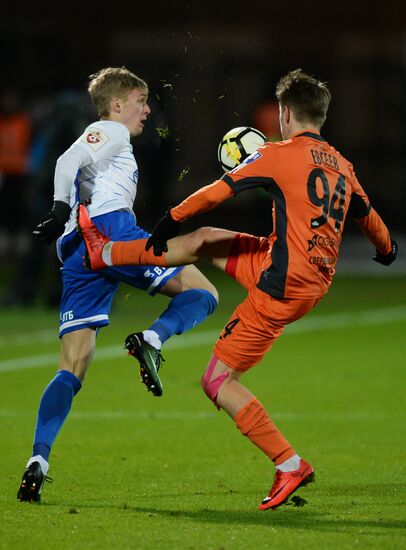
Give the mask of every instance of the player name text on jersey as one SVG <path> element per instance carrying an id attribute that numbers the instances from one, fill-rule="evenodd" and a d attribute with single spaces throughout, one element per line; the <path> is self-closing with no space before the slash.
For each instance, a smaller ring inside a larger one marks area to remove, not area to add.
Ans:
<path id="1" fill-rule="evenodd" d="M 315 164 L 320 164 L 328 166 L 336 170 L 339 170 L 339 167 L 337 159 L 334 155 L 329 154 L 323 151 L 319 151 L 312 149 L 311 148 L 311 153 Z"/>

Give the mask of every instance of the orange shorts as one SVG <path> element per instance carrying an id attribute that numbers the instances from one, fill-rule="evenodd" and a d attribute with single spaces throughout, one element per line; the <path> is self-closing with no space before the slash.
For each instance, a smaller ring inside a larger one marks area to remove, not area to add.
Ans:
<path id="1" fill-rule="evenodd" d="M 248 296 L 234 311 L 219 337 L 214 347 L 214 354 L 229 367 L 238 371 L 245 371 L 259 363 L 275 341 L 281 334 L 286 325 L 299 319 L 311 310 L 321 298 L 297 299 L 277 299 L 257 288 L 257 283 L 261 273 L 261 268 L 269 250 L 269 245 L 266 238 L 241 233 L 236 235 L 226 265 L 226 273 L 235 278 L 242 286 L 248 290 Z"/>

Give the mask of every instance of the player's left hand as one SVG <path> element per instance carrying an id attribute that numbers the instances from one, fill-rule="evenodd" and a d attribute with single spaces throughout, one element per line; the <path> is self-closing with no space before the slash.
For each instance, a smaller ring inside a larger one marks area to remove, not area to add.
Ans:
<path id="1" fill-rule="evenodd" d="M 71 209 L 69 205 L 61 201 L 55 201 L 52 210 L 43 217 L 33 231 L 33 235 L 36 240 L 44 242 L 47 244 L 51 244 L 63 232 L 65 224 L 69 218 Z"/>
<path id="2" fill-rule="evenodd" d="M 373 260 L 385 266 L 389 266 L 396 259 L 398 251 L 398 247 L 397 242 L 393 239 L 391 237 L 391 243 L 392 247 L 391 251 L 387 254 L 383 254 L 377 251 L 376 250 L 376 254 L 373 258 Z"/>
<path id="3" fill-rule="evenodd" d="M 149 238 L 146 245 L 146 251 L 153 247 L 154 255 L 158 256 L 162 256 L 162 253 L 168 251 L 167 240 L 177 236 L 180 231 L 181 222 L 178 222 L 173 219 L 170 213 L 170 208 L 158 222 L 153 229 L 152 235 Z"/>

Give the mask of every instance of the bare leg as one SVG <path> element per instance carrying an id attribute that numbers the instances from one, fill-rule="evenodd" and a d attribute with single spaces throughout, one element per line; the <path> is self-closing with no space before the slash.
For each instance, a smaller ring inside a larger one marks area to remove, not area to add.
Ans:
<path id="1" fill-rule="evenodd" d="M 233 419 L 240 432 L 246 436 L 276 464 L 279 464 L 296 454 L 291 446 L 271 420 L 262 405 L 248 389 L 240 383 L 242 373 L 230 368 L 215 356 L 213 356 L 202 379 L 202 386 L 207 396 L 220 408 L 226 411 Z"/>
<path id="2" fill-rule="evenodd" d="M 218 406 L 226 412 L 233 418 L 248 402 L 256 397 L 244 386 L 239 381 L 241 377 L 242 373 L 228 367 L 220 360 L 218 359 L 215 367 L 211 375 L 211 380 L 214 380 L 223 374 L 227 373 L 227 377 L 222 384 L 218 392 L 216 401 Z"/>
<path id="3" fill-rule="evenodd" d="M 232 244 L 237 233 L 226 230 L 208 227 L 203 227 L 189 234 L 180 236 L 168 241 L 168 252 L 156 257 L 152 249 L 145 250 L 147 239 L 141 239 L 133 241 L 108 243 L 104 246 L 109 248 L 110 258 L 107 265 L 153 265 L 167 267 L 175 267 L 194 263 L 198 260 L 205 260 L 219 268 L 224 270 Z"/>
<path id="4" fill-rule="evenodd" d="M 27 465 L 31 469 L 24 474 L 28 476 L 27 483 L 23 480 L 17 496 L 19 500 L 39 501 L 41 487 L 48 468 L 49 455 L 55 440 L 64 422 L 70 411 L 73 399 L 81 388 L 84 377 L 91 360 L 95 344 L 95 330 L 88 328 L 65 334 L 61 340 L 61 352 L 59 370 L 45 389 L 41 398 L 37 419 L 32 456 Z"/>
<path id="5" fill-rule="evenodd" d="M 192 289 L 203 289 L 209 291 L 216 299 L 218 302 L 218 292 L 212 283 L 193 265 L 187 265 L 183 270 L 170 280 L 161 288 L 160 293 L 170 297 L 174 297 L 181 292 Z"/>
<path id="6" fill-rule="evenodd" d="M 169 265 L 181 265 L 193 263 L 199 260 L 205 260 L 219 268 L 224 270 L 227 259 L 234 239 L 237 233 L 235 232 L 217 228 L 207 227 L 203 227 L 189 234 L 174 238 L 168 241 L 168 251 L 166 254 L 166 259 Z"/>
<path id="7" fill-rule="evenodd" d="M 63 370 L 68 371 L 75 375 L 79 380 L 83 381 L 87 370 L 89 366 L 94 353 L 96 338 L 96 331 L 92 328 L 86 328 L 79 330 L 64 334 L 61 339 L 61 349 L 59 371 Z"/>

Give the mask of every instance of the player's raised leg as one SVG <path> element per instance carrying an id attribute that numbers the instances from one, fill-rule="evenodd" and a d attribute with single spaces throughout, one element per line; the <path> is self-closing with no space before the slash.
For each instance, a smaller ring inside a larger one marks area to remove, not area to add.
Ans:
<path id="1" fill-rule="evenodd" d="M 166 278 L 159 292 L 172 298 L 168 307 L 147 331 L 131 333 L 126 339 L 125 346 L 129 353 L 139 361 L 141 379 L 154 396 L 162 396 L 163 390 L 158 373 L 163 360 L 160 350 L 163 343 L 174 334 L 180 334 L 200 324 L 217 307 L 218 295 L 216 289 L 201 272 L 189 264 L 174 275 L 162 272 L 161 276 Z M 200 259 L 204 259 L 222 268 L 221 262 L 225 263 L 227 256 L 235 235 L 233 232 L 211 228 L 202 228 L 186 236 L 178 237 L 169 241 L 169 251 L 164 257 L 155 256 L 152 250 L 145 251 L 147 239 L 143 238 L 121 242 L 114 242 L 105 237 L 89 217 L 85 206 L 81 205 L 78 216 L 78 222 L 87 249 L 87 262 L 91 269 L 107 268 L 113 266 L 140 265 L 154 266 L 148 271 L 156 271 L 159 267 L 177 266 Z"/>
<path id="2" fill-rule="evenodd" d="M 155 255 L 151 247 L 147 252 L 145 248 L 148 239 L 142 239 L 114 242 L 97 228 L 90 218 L 85 205 L 80 205 L 78 213 L 78 225 L 86 245 L 85 263 L 91 270 L 98 270 L 111 266 L 134 265 L 154 265 L 164 267 L 173 266 L 180 266 L 194 263 L 199 260 L 205 260 L 220 268 L 224 269 L 236 232 L 210 227 L 203 227 L 189 234 L 173 238 L 168 241 L 168 251 L 160 256 Z"/>
<path id="3" fill-rule="evenodd" d="M 218 295 L 216 289 L 204 275 L 193 265 L 188 265 L 166 283 L 162 288 L 160 292 L 172 298 L 168 307 L 149 329 L 140 333 L 134 333 L 129 335 L 126 340 L 126 349 L 139 360 L 141 368 L 141 378 L 154 395 L 162 395 L 162 386 L 158 373 L 162 360 L 160 350 L 163 343 L 174 334 L 180 334 L 200 324 L 217 307 Z M 219 268 L 224 269 L 229 252 L 236 234 L 230 231 L 212 228 L 202 228 L 188 235 L 175 238 L 168 242 L 169 249 L 166 255 L 171 265 L 187 260 L 203 259 Z M 120 257 L 119 266 L 134 259 L 125 255 L 136 247 L 145 251 L 145 242 L 134 241 L 115 243 L 124 246 L 119 250 L 125 253 Z M 157 259 L 162 261 L 162 257 L 156 257 L 151 250 L 147 253 L 152 257 L 146 257 L 145 261 Z"/>
<path id="4" fill-rule="evenodd" d="M 217 308 L 218 294 L 216 289 L 204 275 L 194 266 L 187 266 L 168 280 L 159 292 L 171 298 L 168 307 L 150 327 L 142 332 L 132 333 L 126 338 L 125 347 L 140 363 L 141 379 L 154 396 L 161 396 L 164 391 L 158 373 L 162 363 L 161 347 L 171 336 L 181 334 L 199 324 Z"/>

